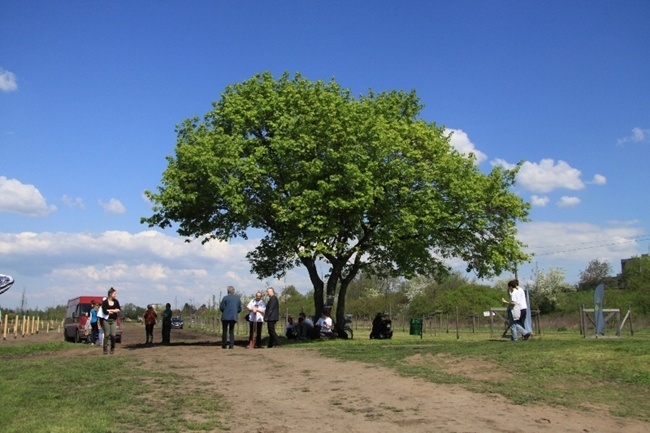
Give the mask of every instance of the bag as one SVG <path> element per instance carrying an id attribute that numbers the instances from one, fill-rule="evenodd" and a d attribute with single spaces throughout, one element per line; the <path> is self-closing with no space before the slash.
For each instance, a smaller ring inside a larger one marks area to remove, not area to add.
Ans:
<path id="1" fill-rule="evenodd" d="M 515 306 L 511 311 L 513 319 L 514 320 L 516 321 L 520 319 L 521 315 L 521 310 Z"/>
<path id="2" fill-rule="evenodd" d="M 101 305 L 97 313 L 98 318 L 104 319 L 108 319 L 108 314 L 104 313 L 103 307 Z"/>

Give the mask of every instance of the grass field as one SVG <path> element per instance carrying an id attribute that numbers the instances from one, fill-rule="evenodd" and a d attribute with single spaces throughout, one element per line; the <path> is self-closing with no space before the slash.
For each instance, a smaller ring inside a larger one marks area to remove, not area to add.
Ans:
<path id="1" fill-rule="evenodd" d="M 458 340 L 455 333 L 442 333 L 422 338 L 399 332 L 390 340 L 355 339 L 353 344 L 345 341 L 331 341 L 320 347 L 324 355 L 344 360 L 353 360 L 388 367 L 408 376 L 416 376 L 435 383 L 457 384 L 475 392 L 501 394 L 517 404 L 546 404 L 579 409 L 607 409 L 612 415 L 650 421 L 650 333 L 644 332 L 621 338 L 582 338 L 578 332 L 547 332 L 543 335 L 525 342 L 512 342 L 506 339 L 464 332 Z"/>
<path id="2" fill-rule="evenodd" d="M 0 430 L 4 433 L 40 432 L 57 433 L 113 433 L 129 431 L 175 432 L 184 431 L 208 431 L 219 430 L 221 426 L 221 417 L 226 406 L 224 398 L 207 387 L 202 388 L 194 382 L 190 393 L 184 383 L 189 379 L 178 373 L 153 371 L 147 368 L 135 357 L 67 356 L 67 352 L 80 346 L 69 343 L 57 342 L 6 347 L 0 347 L 0 375 L 3 379 L 0 397 Z M 193 417 L 179 417 L 178 413 L 189 413 L 197 415 Z"/>
<path id="3" fill-rule="evenodd" d="M 352 341 L 336 340 L 285 344 L 292 347 L 302 346 L 321 351 L 324 355 L 346 361 L 352 360 L 389 368 L 407 376 L 414 376 L 436 383 L 455 384 L 479 393 L 502 395 L 517 404 L 548 404 L 576 409 L 605 411 L 620 417 L 650 421 L 650 333 L 643 332 L 618 338 L 584 339 L 576 331 L 563 332 L 547 332 L 541 337 L 517 343 L 483 334 L 464 333 L 457 340 L 455 333 L 442 333 L 422 338 L 397 331 L 393 340 L 369 340 L 365 334 Z M 0 397 L 0 430 L 4 432 L 88 432 L 109 433 L 126 431 L 125 425 L 136 431 L 184 432 L 227 429 L 227 400 L 213 390 L 190 381 L 181 368 L 166 369 L 164 375 L 153 365 L 144 363 L 135 356 L 70 356 L 71 350 L 78 350 L 79 345 L 61 342 L 0 346 L 0 376 L 3 382 Z M 180 411 L 194 415 L 187 417 L 173 416 Z"/>

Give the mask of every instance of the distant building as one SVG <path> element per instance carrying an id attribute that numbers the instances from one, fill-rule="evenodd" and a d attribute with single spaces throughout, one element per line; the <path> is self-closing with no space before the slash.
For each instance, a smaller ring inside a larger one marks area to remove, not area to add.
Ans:
<path id="1" fill-rule="evenodd" d="M 640 256 L 635 256 L 637 257 L 632 257 L 624 259 L 621 259 L 621 274 L 622 274 L 625 268 L 625 265 L 631 260 L 639 257 Z M 642 254 L 640 257 L 648 257 L 648 254 Z"/>

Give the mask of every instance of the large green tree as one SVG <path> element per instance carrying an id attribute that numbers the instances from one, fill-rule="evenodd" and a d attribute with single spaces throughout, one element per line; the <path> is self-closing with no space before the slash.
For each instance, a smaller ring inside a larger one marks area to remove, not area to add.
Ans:
<path id="1" fill-rule="evenodd" d="M 270 73 L 261 73 L 244 82 L 229 86 L 203 119 L 191 118 L 179 125 L 175 156 L 168 156 L 168 164 L 157 192 L 146 192 L 154 204 L 152 216 L 141 219 L 144 223 L 165 228 L 177 222 L 179 235 L 206 241 L 246 238 L 248 229 L 262 229 L 266 235 L 248 256 L 252 270 L 259 278 L 280 277 L 295 266 L 304 265 L 313 284 L 315 311 L 320 315 L 326 298 L 337 298 L 337 323 L 343 323 L 347 287 L 361 269 L 370 275 L 391 276 L 435 275 L 446 271 L 445 259 L 460 257 L 480 276 L 492 276 L 527 259 L 514 235 L 516 222 L 527 218 L 528 204 L 511 191 L 517 171 L 496 167 L 488 174 L 480 174 L 473 158 L 465 156 L 453 149 L 443 128 L 419 118 L 422 107 L 415 92 L 391 91 L 354 97 L 335 82 L 310 81 L 298 74 L 292 77 L 286 73 L 276 80 Z M 318 267 L 323 262 L 329 267 L 326 277 L 319 276 Z"/>

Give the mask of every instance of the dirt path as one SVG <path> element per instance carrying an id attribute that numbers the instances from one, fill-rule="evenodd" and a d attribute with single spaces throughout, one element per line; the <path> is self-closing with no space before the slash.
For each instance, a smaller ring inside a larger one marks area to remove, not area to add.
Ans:
<path id="1" fill-rule="evenodd" d="M 617 432 L 646 433 L 650 431 L 650 423 L 616 419 L 603 412 L 577 412 L 541 406 L 513 406 L 504 397 L 472 393 L 457 386 L 439 385 L 419 379 L 402 377 L 389 370 L 355 362 L 339 362 L 319 356 L 317 351 L 304 348 L 252 349 L 237 346 L 232 350 L 222 350 L 218 338 L 186 330 L 173 330 L 171 346 L 144 346 L 144 329 L 129 327 L 115 356 L 133 356 L 157 369 L 174 367 L 174 373 L 188 376 L 199 382 L 213 384 L 215 391 L 226 396 L 232 408 L 228 424 L 232 432 L 282 433 L 287 432 L 315 433 L 332 432 L 367 433 L 396 431 L 409 433 L 440 432 L 553 432 L 606 433 Z M 44 337 L 34 336 L 24 340 L 33 341 Z M 0 344 L 15 344 L 20 342 L 7 341 Z"/>

